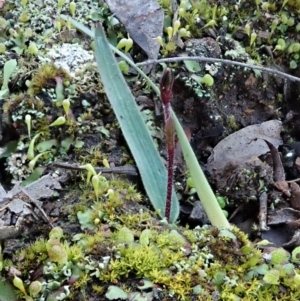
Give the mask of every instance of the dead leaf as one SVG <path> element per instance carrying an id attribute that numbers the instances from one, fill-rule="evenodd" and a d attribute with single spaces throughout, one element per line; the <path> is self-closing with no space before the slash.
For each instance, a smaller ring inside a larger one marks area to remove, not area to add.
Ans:
<path id="1" fill-rule="evenodd" d="M 223 167 L 228 161 L 247 160 L 254 156 L 257 157 L 270 151 L 268 146 L 264 140 L 266 140 L 273 144 L 276 148 L 282 144 L 280 133 L 282 129 L 282 123 L 277 120 L 272 120 L 256 125 L 250 125 L 230 135 L 217 144 L 208 160 L 207 167 L 210 171 L 216 168 Z"/>
<path id="2" fill-rule="evenodd" d="M 268 224 L 269 226 L 283 224 L 290 223 L 293 221 L 300 219 L 300 211 L 292 209 L 293 208 L 281 208 L 283 209 L 274 210 L 269 212 L 268 219 Z"/>
<path id="3" fill-rule="evenodd" d="M 276 189 L 282 192 L 285 196 L 290 197 L 291 195 L 291 193 L 289 187 L 288 182 L 284 180 L 279 180 L 275 182 L 273 183 L 275 184 L 273 184 Z"/>
<path id="4" fill-rule="evenodd" d="M 157 59 L 160 47 L 159 43 L 153 39 L 159 36 L 162 36 L 163 31 L 164 13 L 157 1 L 153 0 L 132 0 L 128 1 L 124 0 L 105 0 L 110 9 L 125 27 L 130 36 L 146 53 L 149 59 Z"/>

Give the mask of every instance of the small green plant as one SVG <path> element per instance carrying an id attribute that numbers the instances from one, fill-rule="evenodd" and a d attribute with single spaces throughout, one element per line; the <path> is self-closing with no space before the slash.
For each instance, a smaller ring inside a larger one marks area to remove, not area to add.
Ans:
<path id="1" fill-rule="evenodd" d="M 2 98 L 9 93 L 8 84 L 9 79 L 12 74 L 14 71 L 17 65 L 17 61 L 14 59 L 7 61 L 4 65 L 3 75 L 3 79 L 2 86 L 0 92 L 0 99 Z"/>

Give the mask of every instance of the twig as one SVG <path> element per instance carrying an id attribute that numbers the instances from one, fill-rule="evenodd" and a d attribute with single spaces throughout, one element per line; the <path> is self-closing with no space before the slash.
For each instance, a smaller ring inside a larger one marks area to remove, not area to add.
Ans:
<path id="1" fill-rule="evenodd" d="M 122 166 L 118 167 L 113 167 L 109 168 L 103 167 L 95 167 L 95 171 L 99 173 L 99 172 L 104 173 L 117 173 L 129 175 L 134 176 L 138 176 L 138 171 L 136 167 L 134 166 Z M 54 162 L 48 165 L 50 166 L 67 169 L 72 170 L 79 170 L 86 171 L 85 167 L 83 167 L 77 164 L 71 164 L 60 162 Z"/>
<path id="2" fill-rule="evenodd" d="M 177 57 L 167 58 L 155 60 L 149 60 L 144 62 L 138 63 L 136 63 L 137 66 L 141 66 L 150 64 L 159 63 L 167 63 L 183 61 L 200 61 L 198 62 L 220 63 L 239 66 L 248 68 L 255 69 L 265 72 L 274 74 L 284 78 L 291 79 L 289 80 L 300 82 L 300 78 L 287 74 L 287 73 L 276 70 L 270 68 L 258 66 L 250 64 L 233 61 L 224 59 L 213 58 L 209 58 L 197 56 L 192 56 L 194 57 Z"/>

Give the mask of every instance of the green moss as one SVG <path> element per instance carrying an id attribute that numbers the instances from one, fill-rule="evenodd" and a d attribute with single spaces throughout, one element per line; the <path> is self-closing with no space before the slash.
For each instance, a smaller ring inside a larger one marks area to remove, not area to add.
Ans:
<path id="1" fill-rule="evenodd" d="M 55 88 L 56 86 L 56 82 L 55 78 L 59 76 L 62 80 L 64 86 L 68 86 L 70 81 L 70 76 L 68 72 L 66 71 L 61 67 L 56 67 L 54 63 L 46 63 L 43 65 L 36 71 L 31 80 L 29 90 L 28 90 L 30 95 L 34 95 L 38 94 L 43 90 L 41 89 Z"/>

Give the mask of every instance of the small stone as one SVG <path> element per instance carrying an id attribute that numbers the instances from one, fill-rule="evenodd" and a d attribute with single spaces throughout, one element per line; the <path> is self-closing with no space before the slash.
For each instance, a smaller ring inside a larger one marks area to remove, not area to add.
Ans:
<path id="1" fill-rule="evenodd" d="M 194 206 L 190 215 L 189 218 L 192 222 L 204 224 L 208 224 L 210 223 L 206 213 L 200 201 L 196 201 L 194 204 Z"/>

